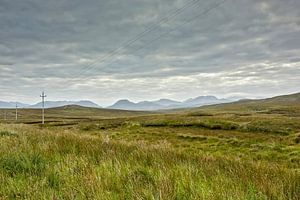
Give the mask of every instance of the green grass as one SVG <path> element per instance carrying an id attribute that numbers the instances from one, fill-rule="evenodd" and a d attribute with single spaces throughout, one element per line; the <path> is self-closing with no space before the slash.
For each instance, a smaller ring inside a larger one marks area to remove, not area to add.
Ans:
<path id="1" fill-rule="evenodd" d="M 9 136 L 15 135 L 14 134 L 8 131 L 2 130 L 0 132 L 0 137 Z"/>
<path id="2" fill-rule="evenodd" d="M 17 138 L 2 138 L 1 143 L 6 143 L 0 147 L 0 178 L 2 185 L 0 192 L 1 198 L 60 199 L 156 199 L 269 199 L 299 199 L 300 175 L 297 170 L 278 165 L 252 161 L 245 161 L 227 156 L 213 156 L 206 154 L 196 154 L 180 153 L 165 144 L 153 145 L 147 145 L 141 142 L 122 142 L 106 141 L 102 138 L 86 134 L 73 133 L 69 131 L 59 132 L 47 129 L 41 130 L 22 125 L 11 127 L 21 135 Z M 11 148 L 11 144 L 17 144 L 18 148 Z M 31 131 L 26 134 L 22 132 Z M 11 128 L 9 125 L 4 128 Z"/>
<path id="3" fill-rule="evenodd" d="M 45 160 L 38 154 L 26 155 L 28 154 L 22 155 L 24 154 L 9 154 L 2 157 L 1 158 L 0 164 L 0 168 L 12 177 L 20 175 L 20 174 L 25 175 L 31 176 L 32 175 L 38 175 L 42 173 L 43 172 L 46 165 Z"/>
<path id="4" fill-rule="evenodd" d="M 0 126 L 0 199 L 188 199 L 261 199 L 296 200 L 300 199 L 300 109 L 296 104 L 291 106 L 279 105 L 269 107 L 265 105 L 251 105 L 252 109 L 229 104 L 224 107 L 215 106 L 168 114 L 122 111 L 111 112 L 100 109 L 68 108 L 47 110 L 48 117 L 45 125 L 36 124 L 38 114 L 36 110 L 21 110 L 22 117 L 18 124 L 4 120 Z"/>

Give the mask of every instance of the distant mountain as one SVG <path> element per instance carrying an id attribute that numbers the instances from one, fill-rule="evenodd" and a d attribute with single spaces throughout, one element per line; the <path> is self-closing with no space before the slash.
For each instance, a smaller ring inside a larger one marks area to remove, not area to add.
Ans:
<path id="1" fill-rule="evenodd" d="M 198 107 L 206 105 L 212 105 L 216 104 L 227 103 L 237 101 L 232 99 L 220 99 L 214 96 L 198 96 L 200 97 L 192 98 L 188 99 L 182 102 L 169 99 L 161 99 L 153 101 L 143 101 L 135 103 L 125 99 L 120 100 L 111 106 L 106 108 L 113 109 L 125 110 L 140 111 L 146 111 L 163 110 L 168 109 L 189 108 Z M 80 101 L 45 101 L 45 108 L 53 108 L 73 105 L 75 106 L 88 107 L 97 108 L 101 107 L 95 103 L 91 101 L 85 100 Z M 42 101 L 33 105 L 24 104 L 22 103 L 18 103 L 18 107 L 23 108 L 42 108 Z M 6 102 L 0 101 L 0 108 L 15 108 L 15 102 Z"/>
<path id="2" fill-rule="evenodd" d="M 100 106 L 95 103 L 91 101 L 83 100 L 85 101 L 46 101 L 45 104 L 45 108 L 50 108 L 61 107 L 69 105 L 75 105 L 85 107 L 92 107 L 99 108 Z M 30 108 L 41 108 L 42 106 L 42 102 L 40 102 L 38 103 L 27 107 Z"/>
<path id="3" fill-rule="evenodd" d="M 222 103 L 232 102 L 231 100 L 225 99 L 218 99 L 217 97 L 213 96 L 200 96 L 198 97 L 189 99 L 183 102 L 176 101 L 168 99 L 162 99 L 155 101 L 144 101 L 136 103 L 130 101 L 125 99 L 126 100 L 120 100 L 108 108 L 112 109 L 131 110 L 139 110 L 144 111 L 142 110 L 149 111 L 154 110 L 169 109 L 182 108 L 197 107 L 205 105 L 219 104 Z"/>
<path id="4" fill-rule="evenodd" d="M 213 96 L 200 96 L 198 97 L 189 99 L 183 102 L 185 108 L 186 107 L 196 107 L 205 105 L 209 105 L 223 103 L 230 102 L 230 100 L 226 99 L 218 99 L 217 97 Z"/>
<path id="5" fill-rule="evenodd" d="M 161 100 L 153 101 L 153 103 L 158 104 L 162 106 L 177 106 L 181 104 L 182 102 L 172 100 L 168 99 L 159 99 Z"/>
<path id="6" fill-rule="evenodd" d="M 10 102 L 0 101 L 0 108 L 15 108 L 16 106 L 16 102 Z M 17 102 L 17 106 L 20 108 L 23 108 L 29 106 L 28 104 L 24 104 L 24 103 Z"/>
<path id="7" fill-rule="evenodd" d="M 135 107 L 136 104 L 126 99 L 123 99 L 116 102 L 116 103 L 111 106 L 110 106 L 107 108 L 120 109 L 129 110 L 134 107 Z"/>
<path id="8" fill-rule="evenodd" d="M 132 102 L 128 100 L 120 100 L 113 104 L 113 105 L 108 107 L 108 108 L 113 109 L 130 110 L 157 110 L 162 108 L 163 106 L 157 103 L 148 101 L 144 101 L 137 103 Z"/>
<path id="9" fill-rule="evenodd" d="M 251 100 L 252 99 L 244 99 L 241 97 L 234 97 L 226 99 L 220 99 L 214 96 L 200 96 L 195 98 L 191 98 L 181 102 L 168 99 L 162 99 L 154 101 L 143 101 L 135 103 L 130 101 L 126 99 L 120 100 L 111 106 L 106 107 L 112 109 L 126 110 L 139 111 L 150 111 L 167 109 L 188 108 L 193 108 L 197 107 L 215 105 L 215 107 L 229 107 L 233 105 L 241 106 L 254 105 L 258 103 L 262 105 L 272 104 L 277 105 L 289 105 L 300 104 L 300 92 L 295 94 L 279 96 L 271 98 Z M 94 102 L 86 100 L 81 101 L 45 101 L 45 108 L 52 108 L 68 106 L 93 107 L 91 108 L 102 108 Z M 32 105 L 25 104 L 17 101 L 18 108 L 42 108 L 42 102 Z M 16 102 L 12 102 L 0 101 L 0 108 L 15 108 Z"/>

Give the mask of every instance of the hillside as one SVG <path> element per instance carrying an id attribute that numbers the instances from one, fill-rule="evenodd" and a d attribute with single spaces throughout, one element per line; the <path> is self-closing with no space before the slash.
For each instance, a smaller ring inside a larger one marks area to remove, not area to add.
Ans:
<path id="1" fill-rule="evenodd" d="M 78 121 L 83 120 L 98 119 L 113 118 L 126 117 L 139 116 L 152 114 L 154 113 L 142 111 L 130 111 L 110 109 L 96 108 L 88 107 L 84 107 L 76 105 L 68 105 L 66 106 L 45 109 L 46 122 L 63 121 L 69 121 L 76 120 Z M 18 109 L 18 116 L 19 122 L 32 123 L 39 123 L 41 118 L 41 109 L 26 108 L 24 109 Z M 6 115 L 7 121 L 15 122 L 15 109 L 0 109 L 0 117 L 1 115 L 0 121 L 4 119 L 4 115 Z"/>
<path id="2" fill-rule="evenodd" d="M 294 94 L 279 96 L 275 97 L 266 99 L 264 100 L 260 100 L 264 103 L 268 103 L 283 104 L 291 104 L 289 103 L 296 104 L 294 103 L 299 104 L 300 102 L 300 93 L 296 93 Z"/>
<path id="3" fill-rule="evenodd" d="M 199 108 L 191 109 L 192 111 L 201 110 L 211 110 L 238 111 L 245 111 L 243 112 L 251 111 L 256 112 L 258 111 L 268 113 L 270 112 L 275 113 L 295 113 L 295 112 L 300 110 L 300 93 L 296 93 L 294 94 L 278 96 L 270 98 L 257 100 L 241 100 L 236 102 L 214 105 L 208 106 L 204 106 Z"/>

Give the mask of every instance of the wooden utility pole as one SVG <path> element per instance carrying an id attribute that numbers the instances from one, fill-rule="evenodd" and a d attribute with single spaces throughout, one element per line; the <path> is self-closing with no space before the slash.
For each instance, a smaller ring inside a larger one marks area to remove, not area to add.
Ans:
<path id="1" fill-rule="evenodd" d="M 45 122 L 45 118 L 44 116 L 45 114 L 45 110 L 44 112 L 45 108 L 45 98 L 47 97 L 43 91 L 42 94 L 40 96 L 42 99 L 42 124 L 46 123 Z"/>

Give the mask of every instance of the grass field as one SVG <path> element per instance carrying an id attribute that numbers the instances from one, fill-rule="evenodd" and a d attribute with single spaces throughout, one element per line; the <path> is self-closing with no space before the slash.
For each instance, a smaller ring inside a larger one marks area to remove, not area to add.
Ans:
<path id="1" fill-rule="evenodd" d="M 247 102 L 160 113 L 155 113 L 90 109 L 73 106 L 46 110 L 46 125 L 38 124 L 40 110 L 20 110 L 20 119 L 17 124 L 13 119 L 13 110 L 5 110 L 12 119 L 0 123 L 0 199 L 217 199 L 285 199 L 296 200 L 300 199 L 300 103 L 284 101 L 277 100 Z"/>

